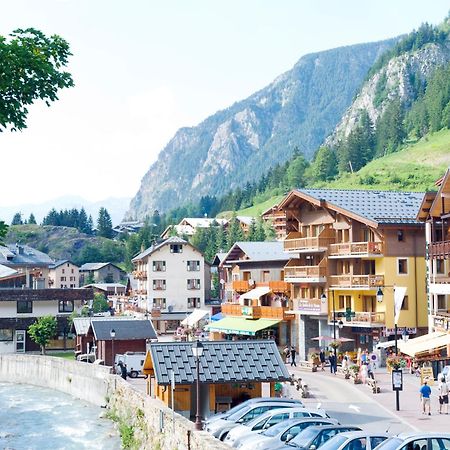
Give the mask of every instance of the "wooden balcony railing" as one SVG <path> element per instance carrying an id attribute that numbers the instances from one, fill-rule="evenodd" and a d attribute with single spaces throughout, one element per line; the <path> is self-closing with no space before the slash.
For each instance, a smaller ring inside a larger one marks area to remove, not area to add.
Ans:
<path id="1" fill-rule="evenodd" d="M 334 243 L 336 239 L 334 230 L 326 228 L 316 237 L 303 237 L 301 233 L 294 232 L 289 234 L 284 241 L 284 251 L 305 251 L 309 250 L 313 251 L 326 250 L 330 244 Z"/>
<path id="2" fill-rule="evenodd" d="M 140 270 L 136 270 L 132 272 L 132 274 L 135 279 L 139 279 L 144 280 L 142 279 L 147 279 L 147 272 L 145 271 Z"/>
<path id="3" fill-rule="evenodd" d="M 290 291 L 290 287 L 291 287 L 290 283 L 283 281 L 269 281 L 268 284 L 271 291 L 275 293 L 289 293 Z"/>
<path id="4" fill-rule="evenodd" d="M 432 242 L 429 246 L 429 253 L 431 258 L 445 258 L 450 256 L 450 241 L 443 241 L 439 242 Z"/>
<path id="5" fill-rule="evenodd" d="M 385 312 L 355 312 L 355 315 L 349 318 L 349 320 L 344 317 L 338 318 L 337 316 L 336 320 L 343 320 L 344 325 L 359 326 L 365 326 L 369 327 L 372 326 L 376 326 L 380 327 L 385 325 Z M 331 310 L 329 313 L 329 322 L 333 322 L 333 313 Z M 336 314 L 340 313 L 345 315 L 345 311 L 336 311 Z"/>
<path id="6" fill-rule="evenodd" d="M 243 306 L 239 304 L 233 303 L 222 303 L 221 308 L 222 314 L 226 316 L 245 317 L 250 317 L 254 319 L 265 318 L 272 319 L 289 320 L 295 317 L 291 314 L 287 314 L 286 312 L 289 308 L 284 307 L 270 306 Z"/>
<path id="7" fill-rule="evenodd" d="M 329 282 L 332 287 L 353 288 L 358 288 L 373 289 L 380 286 L 384 285 L 384 275 L 333 275 L 328 278 Z"/>
<path id="8" fill-rule="evenodd" d="M 325 278 L 327 275 L 327 263 L 325 259 L 321 260 L 318 265 L 310 266 L 312 265 L 302 265 L 300 264 L 302 261 L 298 259 L 291 259 L 284 268 L 284 274 L 285 278 L 298 278 L 311 279 Z"/>
<path id="9" fill-rule="evenodd" d="M 235 280 L 233 281 L 232 282 L 232 287 L 233 291 L 240 292 L 246 292 L 250 290 L 251 288 L 249 284 L 249 281 L 243 280 Z"/>
<path id="10" fill-rule="evenodd" d="M 437 313 L 437 314 L 433 316 L 433 323 L 434 331 L 440 331 L 449 332 L 450 330 L 450 313 L 442 311 Z"/>
<path id="11" fill-rule="evenodd" d="M 329 256 L 360 256 L 375 255 L 379 256 L 383 255 L 384 251 L 384 242 L 348 242 L 346 243 L 330 244 L 329 249 Z"/>

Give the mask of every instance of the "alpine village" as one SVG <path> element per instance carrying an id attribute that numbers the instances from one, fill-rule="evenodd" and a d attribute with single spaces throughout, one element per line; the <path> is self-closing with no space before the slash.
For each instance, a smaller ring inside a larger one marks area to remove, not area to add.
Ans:
<path id="1" fill-rule="evenodd" d="M 450 49 L 450 18 L 437 25 L 424 24 L 408 34 L 387 40 L 344 47 L 303 56 L 293 68 L 256 93 L 207 118 L 195 127 L 179 129 L 146 173 L 125 214 L 115 224 L 107 207 L 100 207 L 97 216 L 83 208 L 50 208 L 42 219 L 18 211 L 0 223 L 0 384 L 14 382 L 55 389 L 97 406 L 96 415 L 112 422 L 119 443 L 91 448 L 172 449 L 251 449 L 300 448 L 370 449 L 401 432 L 433 432 L 437 435 L 392 442 L 389 449 L 450 450 L 448 399 L 438 404 L 450 367 Z M 70 53 L 60 39 L 53 74 L 58 89 L 72 88 L 71 74 L 63 71 Z M 24 128 L 26 111 L 13 115 L 0 82 L 0 128 Z M 21 32 L 0 43 L 0 54 L 31 44 Z M 335 440 L 333 435 L 356 435 L 359 447 Z M 0 447 L 9 448 L 9 433 L 0 423 Z M 56 46 L 35 33 L 35 45 Z M 322 438 L 302 440 L 306 428 Z M 37 98 L 54 100 L 42 87 Z M 431 386 L 431 411 L 429 397 L 420 386 Z"/>

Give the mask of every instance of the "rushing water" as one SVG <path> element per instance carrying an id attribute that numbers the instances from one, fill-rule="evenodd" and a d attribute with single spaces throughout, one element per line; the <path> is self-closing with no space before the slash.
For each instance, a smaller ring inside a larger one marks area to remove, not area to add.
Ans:
<path id="1" fill-rule="evenodd" d="M 23 384 L 0 383 L 0 450 L 20 450 L 37 449 L 41 450 L 70 449 L 78 449 L 113 450 L 120 449 L 120 438 L 111 421 L 99 417 L 103 409 L 60 392 L 49 389 Z"/>

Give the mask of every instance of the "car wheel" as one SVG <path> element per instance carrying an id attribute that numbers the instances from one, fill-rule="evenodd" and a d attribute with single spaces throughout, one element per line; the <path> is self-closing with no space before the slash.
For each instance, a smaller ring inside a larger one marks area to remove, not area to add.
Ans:
<path id="1" fill-rule="evenodd" d="M 138 372 L 135 371 L 131 371 L 129 376 L 132 378 L 137 378 L 138 376 Z"/>

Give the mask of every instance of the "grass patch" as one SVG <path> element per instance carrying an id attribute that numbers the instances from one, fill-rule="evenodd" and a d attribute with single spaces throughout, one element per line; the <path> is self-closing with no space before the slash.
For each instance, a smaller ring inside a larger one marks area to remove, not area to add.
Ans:
<path id="1" fill-rule="evenodd" d="M 54 351 L 46 352 L 46 355 L 49 356 L 59 357 L 64 359 L 71 360 L 75 360 L 75 355 L 73 350 L 69 350 L 71 351 L 58 351 L 60 352 Z"/>

